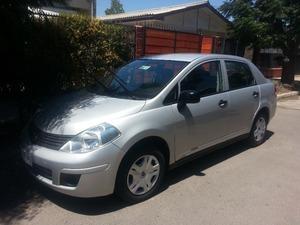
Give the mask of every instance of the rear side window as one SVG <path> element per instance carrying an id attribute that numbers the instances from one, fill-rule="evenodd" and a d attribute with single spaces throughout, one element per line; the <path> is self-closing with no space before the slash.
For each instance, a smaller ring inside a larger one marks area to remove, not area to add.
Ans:
<path id="1" fill-rule="evenodd" d="M 228 77 L 229 86 L 230 90 L 235 89 L 243 88 L 246 87 L 251 86 L 256 84 L 255 80 L 251 71 L 248 65 L 244 63 L 240 62 L 232 61 L 225 61 L 226 68 Z"/>

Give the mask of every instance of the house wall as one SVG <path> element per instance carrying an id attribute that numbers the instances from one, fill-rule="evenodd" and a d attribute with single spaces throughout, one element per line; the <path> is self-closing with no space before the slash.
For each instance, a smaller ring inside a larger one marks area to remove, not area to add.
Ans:
<path id="1" fill-rule="evenodd" d="M 232 54 L 236 54 L 236 42 L 227 41 L 227 31 L 228 23 L 208 7 L 200 7 L 174 13 L 164 14 L 149 18 L 145 17 L 140 19 L 133 19 L 131 18 L 109 21 L 113 23 L 127 25 L 136 27 L 136 33 L 135 56 L 140 57 L 146 55 L 183 52 L 219 53 Z"/>
<path id="2" fill-rule="evenodd" d="M 135 26 L 136 25 L 155 28 L 167 30 L 171 30 L 183 32 L 194 33 L 205 35 L 225 37 L 227 36 L 227 23 L 218 16 L 208 8 L 199 8 L 177 13 L 164 16 L 165 17 L 149 20 L 137 20 L 126 22 L 118 22 L 122 24 Z"/>
<path id="3" fill-rule="evenodd" d="M 95 16 L 96 10 L 96 0 L 65 0 L 63 3 L 54 1 L 53 0 L 52 5 L 45 5 L 45 6 L 41 8 L 47 10 L 61 14 L 62 13 L 83 13 L 91 16 Z"/>
<path id="4" fill-rule="evenodd" d="M 218 34 L 222 36 L 225 36 L 227 32 L 227 24 L 220 18 L 208 8 L 201 8 L 197 9 L 194 9 L 175 14 L 169 15 L 164 17 L 163 20 L 164 23 L 174 26 L 178 30 L 191 32 L 198 33 L 203 33 L 207 34 L 209 33 L 214 34 Z"/>
<path id="5" fill-rule="evenodd" d="M 281 77 L 282 73 L 282 61 L 283 57 L 281 49 L 275 49 L 272 48 L 268 49 L 261 49 L 258 60 L 257 65 L 259 67 L 266 77 Z M 299 49 L 299 53 L 296 60 L 295 71 L 296 74 L 300 74 L 300 46 Z"/>

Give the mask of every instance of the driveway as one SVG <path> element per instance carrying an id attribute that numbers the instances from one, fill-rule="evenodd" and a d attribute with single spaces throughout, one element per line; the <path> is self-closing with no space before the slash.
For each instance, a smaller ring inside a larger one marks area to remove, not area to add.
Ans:
<path id="1" fill-rule="evenodd" d="M 194 224 L 214 225 L 219 224 L 232 224 L 279 225 L 283 224 L 294 225 L 300 224 L 300 152 L 299 144 L 300 128 L 300 100 L 297 96 L 297 98 L 280 102 L 276 116 L 269 125 L 268 140 L 262 146 L 255 148 L 250 148 L 243 143 L 237 143 L 174 170 L 169 175 L 164 189 L 160 194 L 145 202 L 134 205 L 129 205 L 120 202 L 112 197 L 86 200 L 67 197 L 49 190 L 40 186 L 36 189 L 36 193 L 32 198 L 1 215 L 3 224 L 73 224 L 95 224 L 112 225 L 116 224 L 141 225 L 148 225 L 161 224 L 165 225 Z"/>

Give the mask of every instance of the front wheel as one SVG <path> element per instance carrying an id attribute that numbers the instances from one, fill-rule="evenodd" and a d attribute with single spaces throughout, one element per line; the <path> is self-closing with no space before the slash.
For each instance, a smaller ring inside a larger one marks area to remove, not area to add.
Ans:
<path id="1" fill-rule="evenodd" d="M 136 149 L 127 155 L 124 159 L 119 169 L 117 178 L 116 187 L 116 194 L 124 200 L 130 202 L 135 203 L 143 201 L 151 197 L 157 193 L 163 181 L 163 176 L 164 178 L 166 164 L 164 155 L 155 147 L 150 147 L 142 151 Z"/>
<path id="2" fill-rule="evenodd" d="M 260 145 L 265 142 L 266 137 L 267 123 L 267 119 L 265 115 L 263 114 L 259 114 L 255 119 L 251 130 L 249 140 L 251 145 L 255 147 L 256 146 Z"/>

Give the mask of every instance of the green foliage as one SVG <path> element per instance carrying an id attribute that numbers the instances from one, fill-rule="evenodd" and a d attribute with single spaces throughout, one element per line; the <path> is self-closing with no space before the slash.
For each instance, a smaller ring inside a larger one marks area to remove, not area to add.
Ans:
<path id="1" fill-rule="evenodd" d="M 124 13 L 123 5 L 121 4 L 119 0 L 111 0 L 111 7 L 106 9 L 105 12 L 106 15 L 117 14 Z"/>
<path id="2" fill-rule="evenodd" d="M 261 14 L 260 16 L 260 20 L 268 24 L 268 32 L 272 33 L 273 38 L 272 39 L 273 45 L 277 46 L 283 49 L 283 50 L 287 49 L 291 47 L 291 45 L 300 44 L 300 1 L 296 0 L 257 0 L 256 7 L 260 10 Z"/>
<path id="3" fill-rule="evenodd" d="M 132 32 L 131 28 L 115 25 L 107 25 L 98 20 L 93 20 L 83 16 L 65 16 L 55 18 L 39 17 L 41 18 L 29 17 L 28 22 L 22 24 L 16 29 L 16 25 L 12 24 L 11 33 L 10 37 L 6 38 L 1 50 L 5 49 L 6 56 L 2 67 L 6 74 L 2 73 L 1 77 L 0 90 L 1 94 L 39 97 L 52 95 L 63 90 L 67 90 L 81 88 L 94 82 L 94 76 L 100 76 L 106 71 L 119 66 L 132 58 L 131 52 L 132 44 L 130 39 Z M 15 29 L 19 33 L 13 33 Z"/>
<path id="4" fill-rule="evenodd" d="M 132 44 L 130 39 L 131 29 L 123 26 L 105 24 L 98 20 L 91 20 L 82 16 L 72 16 L 70 17 L 65 17 L 58 19 L 57 23 L 60 28 L 65 30 L 67 40 L 71 47 L 70 47 L 69 51 L 72 62 L 73 73 L 72 74 L 73 80 L 72 82 L 78 86 L 83 86 L 93 81 L 93 76 L 101 76 L 106 71 L 119 66 L 127 61 L 131 58 L 131 50 Z"/>
<path id="5" fill-rule="evenodd" d="M 237 39 L 245 46 L 251 46 L 258 49 L 261 48 L 282 48 L 285 60 L 283 64 L 283 81 L 290 84 L 294 78 L 296 58 L 298 48 L 300 44 L 300 0 L 226 0 L 219 10 L 228 18 L 233 20 L 231 28 L 231 36 Z"/>
<path id="6" fill-rule="evenodd" d="M 267 28 L 268 24 L 260 20 L 260 16 L 261 12 L 257 9 L 253 0 L 226 0 L 223 4 L 219 9 L 223 14 L 226 17 L 233 20 L 230 29 L 230 33 L 231 37 L 237 39 L 244 47 L 248 46 L 255 47 L 271 47 L 269 35 Z"/>
<path id="7" fill-rule="evenodd" d="M 43 61 L 40 56 L 45 48 L 39 45 L 39 51 L 34 51 L 40 42 L 44 40 L 41 37 L 37 38 L 38 35 L 42 35 L 47 28 L 50 34 L 56 32 L 51 25 L 48 27 L 41 27 L 41 24 L 38 24 L 29 7 L 34 7 L 36 8 L 42 5 L 51 5 L 52 1 L 50 0 L 26 0 L 22 1 L 12 0 L 4 0 L 0 2 L 0 25 L 1 29 L 0 42 L 0 52 L 2 56 L 2 60 L 0 62 L 1 71 L 0 82 L 0 98 L 4 95 L 13 96 L 30 89 L 35 84 L 34 78 L 38 68 L 43 64 L 38 62 Z M 53 40 L 50 40 L 47 47 L 53 44 Z M 36 57 L 39 60 L 32 63 Z M 54 50 L 49 48 L 50 52 Z M 61 35 L 57 32 L 57 36 Z M 47 22 L 46 17 L 44 22 Z M 41 77 L 40 73 L 38 77 Z"/>

